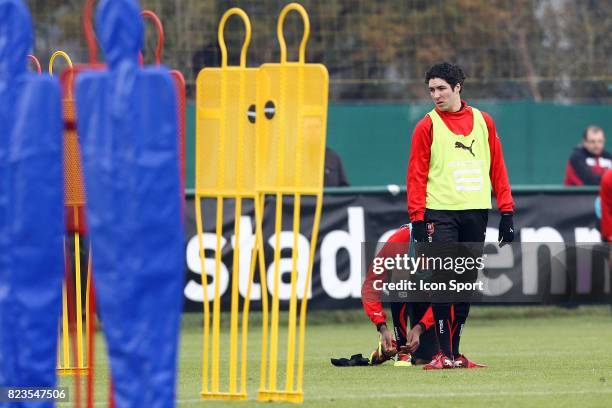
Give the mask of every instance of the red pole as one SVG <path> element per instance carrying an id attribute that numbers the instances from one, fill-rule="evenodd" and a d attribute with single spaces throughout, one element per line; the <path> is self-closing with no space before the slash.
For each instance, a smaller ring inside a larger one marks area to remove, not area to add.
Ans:
<path id="1" fill-rule="evenodd" d="M 38 74 L 41 74 L 42 72 L 41 64 L 40 63 L 38 59 L 33 55 L 29 54 L 28 57 L 28 58 L 34 65 Z"/>
<path id="2" fill-rule="evenodd" d="M 95 0 L 86 0 L 83 11 L 83 17 L 82 24 L 88 48 L 89 62 L 91 64 L 97 64 L 97 44 L 94 30 L 93 25 L 93 12 Z"/>
<path id="3" fill-rule="evenodd" d="M 81 400 L 80 378 L 80 374 L 78 371 L 78 352 L 76 326 L 76 319 L 83 317 L 77 316 L 75 304 L 76 299 L 75 276 L 73 273 L 73 264 L 67 262 L 66 271 L 66 284 L 69 330 L 70 345 L 72 350 L 72 358 L 71 365 L 76 371 L 74 374 L 74 386 L 75 388 L 74 407 L 79 408 Z M 74 247 L 75 252 L 80 249 L 78 248 Z M 74 259 L 71 252 L 70 254 L 71 259 Z"/>
<path id="4" fill-rule="evenodd" d="M 87 408 L 94 408 L 94 389 L 95 345 L 95 320 L 96 316 L 95 311 L 96 310 L 95 303 L 95 295 L 94 284 L 91 263 L 91 248 L 89 254 L 89 273 L 92 274 L 90 278 L 90 289 L 88 311 L 90 317 L 89 320 L 88 328 L 90 335 L 87 340 L 88 344 L 87 351 L 88 372 L 87 385 Z"/>
<path id="5" fill-rule="evenodd" d="M 161 62 L 162 54 L 164 42 L 164 30 L 163 25 L 161 21 L 157 15 L 153 11 L 145 10 L 140 13 L 143 18 L 150 18 L 153 22 L 156 27 L 158 35 L 158 41 L 156 49 L 155 58 L 156 64 L 160 66 Z"/>

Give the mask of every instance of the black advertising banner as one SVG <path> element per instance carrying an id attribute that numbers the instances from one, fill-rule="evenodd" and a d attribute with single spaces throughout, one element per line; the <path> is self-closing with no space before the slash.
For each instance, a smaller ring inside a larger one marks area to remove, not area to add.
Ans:
<path id="1" fill-rule="evenodd" d="M 583 254 L 589 248 L 587 243 L 600 243 L 595 207 L 596 193 L 537 193 L 515 194 L 516 208 L 514 220 L 516 241 L 521 243 L 499 249 L 484 247 L 490 258 L 485 273 L 488 277 L 503 286 L 493 286 L 499 297 L 492 301 L 529 301 L 533 302 L 578 301 L 602 301 L 602 294 L 610 293 L 610 275 L 607 262 L 600 247 L 592 258 Z M 354 194 L 325 194 L 321 222 L 309 295 L 309 307 L 313 309 L 332 309 L 360 307 L 361 289 L 365 264 L 369 262 L 362 248 L 363 243 L 384 242 L 397 228 L 408 222 L 405 195 L 381 191 L 376 193 Z M 239 293 L 244 296 L 248 284 L 251 250 L 254 244 L 254 214 L 252 201 L 245 200 L 240 225 L 240 237 L 234 237 L 234 215 L 233 200 L 225 200 L 223 216 L 223 235 L 220 241 L 222 252 L 219 281 L 224 309 L 228 306 L 231 284 L 233 249 L 239 244 Z M 185 310 L 201 312 L 203 297 L 201 268 L 194 210 L 194 200 L 192 196 L 187 202 L 186 221 L 186 253 Z M 293 245 L 292 221 L 293 207 L 291 199 L 286 199 L 283 205 L 283 224 L 279 241 L 281 248 L 279 293 L 281 301 L 288 300 L 290 292 L 291 252 Z M 216 200 L 203 200 L 203 213 L 206 281 L 209 299 L 213 297 L 215 261 L 214 252 L 217 242 L 215 232 Z M 298 243 L 298 293 L 303 293 L 310 246 L 310 237 L 314 214 L 314 199 L 302 198 L 302 213 Z M 542 251 L 549 254 L 565 251 L 562 259 L 573 266 L 566 271 L 568 284 L 542 284 L 534 286 L 534 282 L 547 282 L 550 274 L 555 274 L 555 268 L 542 261 Z M 263 230 L 265 245 L 265 260 L 268 271 L 273 271 L 274 198 L 266 201 Z M 492 209 L 489 218 L 486 241 L 496 242 L 499 217 L 497 211 Z M 258 268 L 251 296 L 252 308 L 258 310 L 261 291 Z M 557 292 L 565 287 L 566 296 L 548 297 L 546 291 Z M 272 287 L 272 272 L 267 274 L 268 288 Z M 514 273 L 508 273 L 508 262 L 513 263 Z M 505 270 L 510 279 L 498 276 Z M 582 270 L 583 277 L 575 274 Z"/>

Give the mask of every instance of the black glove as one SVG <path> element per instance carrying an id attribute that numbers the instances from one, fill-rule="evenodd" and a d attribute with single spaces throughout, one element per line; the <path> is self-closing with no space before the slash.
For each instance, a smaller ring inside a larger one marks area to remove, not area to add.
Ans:
<path id="1" fill-rule="evenodd" d="M 502 213 L 500 222 L 499 226 L 499 230 L 498 241 L 500 243 L 500 247 L 504 246 L 507 243 L 513 242 L 514 238 L 513 213 Z"/>
<path id="2" fill-rule="evenodd" d="M 365 366 L 370 365 L 369 360 L 363 357 L 362 354 L 355 354 L 357 355 L 352 355 L 350 359 L 345 358 L 341 358 L 335 359 L 336 358 L 331 358 L 332 365 L 339 367 Z"/>
<path id="3" fill-rule="evenodd" d="M 424 221 L 416 221 L 412 222 L 412 237 L 414 241 L 419 242 L 425 242 L 427 241 L 427 237 L 426 226 Z"/>

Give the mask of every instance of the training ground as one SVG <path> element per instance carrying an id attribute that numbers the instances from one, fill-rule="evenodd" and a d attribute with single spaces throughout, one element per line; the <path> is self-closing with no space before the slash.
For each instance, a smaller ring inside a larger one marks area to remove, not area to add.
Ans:
<path id="1" fill-rule="evenodd" d="M 337 368 L 330 364 L 330 357 L 348 357 L 352 354 L 363 353 L 365 357 L 376 346 L 377 334 L 362 311 L 338 312 L 310 312 L 304 369 L 305 407 L 333 406 L 338 407 L 472 407 L 476 406 L 499 407 L 535 406 L 540 407 L 612 407 L 612 317 L 610 307 L 600 306 L 585 307 L 572 309 L 541 307 L 473 307 L 462 341 L 462 352 L 476 361 L 490 365 L 488 369 L 424 371 L 419 367 L 395 368 L 391 361 L 381 366 Z M 256 403 L 258 382 L 260 346 L 258 340 L 260 321 L 257 314 L 251 314 L 248 372 L 249 382 L 249 400 L 245 402 L 217 402 L 200 400 L 202 351 L 202 319 L 200 314 L 184 314 L 180 345 L 181 349 L 177 399 L 179 407 L 256 406 L 296 406 L 292 404 Z M 108 369 L 104 355 L 102 338 L 98 334 L 96 356 L 96 406 L 106 406 Z M 72 383 L 72 379 L 62 377 L 61 384 Z M 227 375 L 221 375 L 222 384 L 227 385 Z M 281 354 L 279 367 L 285 367 Z M 225 354 L 222 365 L 229 360 Z M 73 404 L 58 404 L 65 407 Z"/>

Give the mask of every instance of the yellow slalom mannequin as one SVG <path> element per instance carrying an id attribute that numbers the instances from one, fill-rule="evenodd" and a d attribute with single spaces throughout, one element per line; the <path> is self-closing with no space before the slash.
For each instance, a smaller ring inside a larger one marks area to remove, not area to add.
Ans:
<path id="1" fill-rule="evenodd" d="M 257 69 L 246 67 L 246 56 L 251 36 L 250 20 L 245 12 L 238 8 L 232 8 L 225 13 L 220 21 L 218 39 L 222 55 L 221 68 L 204 68 L 197 77 L 196 118 L 196 176 L 195 207 L 202 273 L 204 318 L 203 371 L 201 398 L 206 399 L 247 399 L 246 374 L 248 319 L 250 296 L 256 260 L 257 242 L 260 233 L 256 232 L 256 240 L 251 257 L 249 281 L 242 311 L 241 361 L 240 380 L 238 384 L 238 373 L 239 259 L 240 222 L 243 198 L 253 200 L 257 219 L 261 217 L 255 186 L 255 110 Z M 233 255 L 231 296 L 230 338 L 229 347 L 223 344 L 222 351 L 224 356 L 229 356 L 228 388 L 223 391 L 220 385 L 220 313 L 221 299 L 220 288 L 221 246 L 223 230 L 223 209 L 224 199 L 235 200 L 234 234 L 237 238 Z M 212 327 L 210 323 L 210 309 L 204 260 L 202 199 L 216 199 L 216 238 Z M 245 26 L 245 39 L 242 47 L 239 66 L 228 66 L 224 30 L 227 20 L 234 15 L 240 16 Z M 264 278 L 261 292 L 266 293 Z M 260 267 L 264 267 L 263 259 L 260 255 Z"/>
<path id="2" fill-rule="evenodd" d="M 70 354 L 70 333 L 69 310 L 66 280 L 63 285 L 63 300 L 61 330 L 62 346 L 58 353 L 58 374 L 63 375 L 88 374 L 88 364 L 85 360 L 85 351 L 83 334 L 83 306 L 81 288 L 80 232 L 78 232 L 79 214 L 78 207 L 83 207 L 85 203 L 78 136 L 75 129 L 75 110 L 72 90 L 73 86 L 72 62 L 69 56 L 63 51 L 56 51 L 52 56 L 49 63 L 49 72 L 52 76 L 54 63 L 58 57 L 64 58 L 68 64 L 70 74 L 64 87 L 63 111 L 66 128 L 64 134 L 64 161 L 65 183 L 65 206 L 72 208 L 74 230 L 74 252 L 71 257 L 65 253 L 66 265 L 68 265 L 70 258 L 74 259 L 75 268 L 74 287 L 74 293 L 75 303 L 73 312 L 76 326 L 74 336 L 73 350 L 76 354 L 76 361 L 71 361 Z M 86 344 L 90 344 L 89 320 L 90 284 L 91 277 L 90 270 L 87 270 L 86 286 L 85 313 L 85 336 Z"/>
<path id="3" fill-rule="evenodd" d="M 276 203 L 275 220 L 275 245 L 271 313 L 269 331 L 267 325 L 267 306 L 263 309 L 264 321 L 259 400 L 303 402 L 303 364 L 307 301 L 321 214 L 324 168 L 326 125 L 328 98 L 328 71 L 322 64 L 306 64 L 305 51 L 310 29 L 309 19 L 304 7 L 292 2 L 281 11 L 278 22 L 277 31 L 281 53 L 281 62 L 261 65 L 257 77 L 257 162 L 256 185 L 262 204 L 266 195 L 274 195 Z M 294 204 L 291 288 L 287 342 L 287 354 L 285 388 L 279 390 L 277 378 L 279 331 L 279 286 L 280 240 L 283 199 L 284 195 L 292 195 Z M 299 339 L 297 315 L 298 249 L 301 202 L 301 196 L 314 196 L 317 200 L 310 244 L 307 274 L 300 307 L 299 326 Z M 303 19 L 304 29 L 297 62 L 288 62 L 286 45 L 283 32 L 285 18 L 290 11 L 297 11 Z M 263 238 L 258 244 L 263 247 Z"/>

